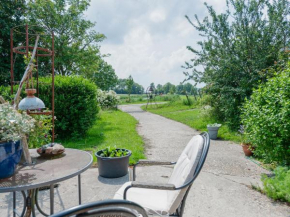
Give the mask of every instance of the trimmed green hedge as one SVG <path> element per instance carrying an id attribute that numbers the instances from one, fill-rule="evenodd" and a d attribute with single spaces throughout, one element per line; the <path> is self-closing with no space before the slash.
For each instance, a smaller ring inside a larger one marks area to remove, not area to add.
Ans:
<path id="1" fill-rule="evenodd" d="M 99 112 L 99 108 L 97 100 L 97 86 L 91 81 L 79 76 L 55 76 L 55 114 L 56 118 L 55 125 L 55 132 L 60 139 L 69 138 L 76 138 L 85 136 L 88 129 L 95 123 L 97 114 Z M 38 82 L 41 82 L 39 86 L 39 98 L 43 100 L 45 104 L 45 106 L 51 110 L 51 77 L 40 77 Z M 13 98 L 10 94 L 10 87 L 0 87 L 0 94 L 7 100 L 11 101 Z M 16 93 L 17 87 L 16 85 L 14 90 Z M 23 87 L 23 96 L 25 96 Z"/>
<path id="2" fill-rule="evenodd" d="M 99 111 L 99 108 L 97 102 L 97 86 L 92 82 L 82 77 L 76 76 L 55 76 L 55 117 L 56 115 L 55 128 L 56 134 L 58 134 L 59 138 L 72 138 L 83 137 L 86 133 L 89 128 L 92 127 L 96 120 L 96 116 Z M 44 102 L 46 106 L 51 109 L 51 85 L 39 85 L 39 96 Z M 51 77 L 43 77 L 38 80 L 45 83 L 51 83 Z"/>
<path id="3" fill-rule="evenodd" d="M 246 133 L 250 142 L 254 145 L 255 148 L 254 153 L 258 156 L 266 160 L 267 164 L 274 161 L 281 165 L 290 165 L 290 64 L 288 68 L 271 79 L 266 83 L 260 86 L 258 89 L 254 90 L 250 100 L 247 100 L 243 107 L 242 118 Z"/>

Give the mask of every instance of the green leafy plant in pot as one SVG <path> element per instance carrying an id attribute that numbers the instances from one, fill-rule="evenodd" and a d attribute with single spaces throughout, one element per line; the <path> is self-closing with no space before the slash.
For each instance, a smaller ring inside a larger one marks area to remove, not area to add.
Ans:
<path id="1" fill-rule="evenodd" d="M 35 125 L 35 120 L 24 112 L 20 113 L 7 103 L 2 103 L 4 104 L 0 104 L 0 172 L 0 179 L 9 177 L 13 175 L 15 171 L 15 169 L 21 158 L 23 150 L 21 144 L 21 140 L 25 135 L 29 135 L 33 130 Z"/>
<path id="2" fill-rule="evenodd" d="M 213 124 L 208 124 L 207 127 L 210 139 L 214 139 L 213 140 L 217 139 L 218 131 L 221 126 L 221 124 L 215 123 Z"/>
<path id="3" fill-rule="evenodd" d="M 132 154 L 130 150 L 118 148 L 114 147 L 115 148 L 108 147 L 95 153 L 96 158 L 97 156 L 98 163 L 99 175 L 106 178 L 116 178 L 124 176 L 128 174 L 129 159 L 131 155 Z"/>

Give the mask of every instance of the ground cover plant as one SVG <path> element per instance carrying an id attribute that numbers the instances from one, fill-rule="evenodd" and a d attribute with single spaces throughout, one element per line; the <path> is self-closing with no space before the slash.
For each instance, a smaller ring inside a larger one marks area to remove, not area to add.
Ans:
<path id="1" fill-rule="evenodd" d="M 82 150 L 91 151 L 95 162 L 96 160 L 94 153 L 100 150 L 104 149 L 108 147 L 121 147 L 132 151 L 132 154 L 130 158 L 130 164 L 136 163 L 140 159 L 145 159 L 143 143 L 144 144 L 142 137 L 138 135 L 136 130 L 137 120 L 130 115 L 119 110 L 108 110 L 106 111 L 101 111 L 101 112 L 94 124 L 89 130 L 86 137 L 76 140 L 57 140 L 60 142 L 67 148 L 74 148 Z"/>
<path id="2" fill-rule="evenodd" d="M 273 177 L 269 177 L 265 175 L 262 178 L 262 179 L 264 186 L 263 192 L 270 197 L 276 200 L 286 201 L 286 202 L 290 203 L 290 172 L 289 168 L 285 167 L 277 167 L 274 171 L 274 175 Z"/>
<path id="3" fill-rule="evenodd" d="M 158 109 L 154 106 L 148 106 L 147 111 L 166 117 L 171 119 L 185 124 L 195 129 L 202 131 L 207 131 L 207 124 L 213 124 L 217 122 L 217 118 L 210 114 L 210 109 L 206 106 L 202 106 L 196 101 L 194 101 L 193 105 L 189 106 L 188 105 L 184 105 L 183 100 L 179 100 L 172 103 L 158 105 Z M 241 142 L 241 139 L 237 132 L 231 131 L 226 123 L 222 123 L 222 125 L 219 130 L 218 137 L 225 140 L 229 140 L 237 142 Z M 145 106 L 142 106 L 142 109 L 145 109 Z"/>

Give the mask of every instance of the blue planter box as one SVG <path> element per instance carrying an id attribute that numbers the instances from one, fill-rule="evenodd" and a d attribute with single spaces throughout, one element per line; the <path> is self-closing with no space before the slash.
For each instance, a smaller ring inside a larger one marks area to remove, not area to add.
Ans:
<path id="1" fill-rule="evenodd" d="M 12 176 L 14 173 L 17 165 L 21 159 L 22 151 L 22 147 L 20 143 L 20 141 L 14 142 L 11 141 L 11 142 L 0 143 L 0 179 L 6 178 Z"/>

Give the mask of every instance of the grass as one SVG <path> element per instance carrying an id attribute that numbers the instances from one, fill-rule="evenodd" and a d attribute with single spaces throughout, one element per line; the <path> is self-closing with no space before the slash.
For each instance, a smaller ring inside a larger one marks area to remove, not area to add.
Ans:
<path id="1" fill-rule="evenodd" d="M 119 110 L 110 111 L 102 111 L 93 127 L 88 131 L 86 138 L 81 139 L 76 141 L 70 141 L 68 140 L 60 142 L 67 148 L 73 148 L 92 152 L 94 158 L 94 162 L 96 162 L 96 158 L 94 154 L 97 150 L 103 149 L 109 146 L 113 147 L 115 146 L 118 148 L 124 148 L 128 149 L 132 151 L 132 155 L 130 158 L 130 164 L 136 163 L 140 159 L 145 159 L 144 150 L 144 143 L 141 136 L 139 136 L 136 130 L 137 120 L 130 115 Z"/>
<path id="2" fill-rule="evenodd" d="M 214 118 L 207 114 L 206 110 L 196 105 L 197 103 L 193 105 L 189 106 L 184 105 L 182 101 L 179 100 L 177 101 L 165 104 L 159 105 L 158 108 L 152 106 L 148 106 L 148 111 L 165 117 L 185 124 L 195 129 L 202 131 L 207 131 L 207 124 L 219 122 Z M 222 125 L 218 132 L 218 137 L 222 139 L 236 142 L 240 143 L 240 137 L 237 132 L 230 131 L 228 127 L 225 123 L 221 123 Z M 142 109 L 145 109 L 145 106 L 142 106 Z"/>

